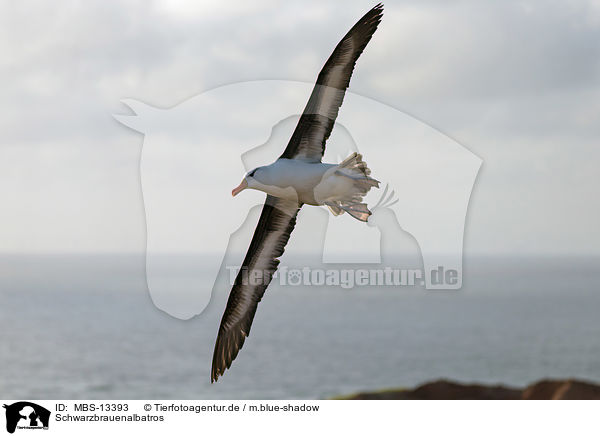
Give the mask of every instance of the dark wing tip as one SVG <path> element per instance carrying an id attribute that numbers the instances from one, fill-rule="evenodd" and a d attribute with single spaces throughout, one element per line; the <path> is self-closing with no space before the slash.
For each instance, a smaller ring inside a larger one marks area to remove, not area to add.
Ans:
<path id="1" fill-rule="evenodd" d="M 351 62 L 350 75 L 358 58 L 362 53 L 364 49 L 377 29 L 383 17 L 383 4 L 379 3 L 361 17 L 342 39 L 332 54 L 325 66 L 320 75 L 327 69 L 327 65 L 335 56 L 337 51 L 339 51 L 347 39 L 353 39 L 359 44 L 354 50 L 354 55 Z M 349 83 L 350 77 L 347 78 L 346 88 Z"/>
<path id="2" fill-rule="evenodd" d="M 363 25 L 369 26 L 372 34 L 376 30 L 378 25 L 381 21 L 383 16 L 384 7 L 383 3 L 379 3 L 366 13 L 359 21 L 357 25 Z"/>
<path id="3" fill-rule="evenodd" d="M 368 11 L 363 18 L 364 19 L 371 18 L 369 19 L 380 21 L 383 15 L 384 8 L 384 4 L 382 3 L 378 3 L 378 4 Z"/>
<path id="4" fill-rule="evenodd" d="M 384 8 L 384 4 L 380 2 L 372 8 L 369 12 L 371 12 L 376 11 L 379 16 L 381 17 L 383 14 Z"/>
<path id="5" fill-rule="evenodd" d="M 220 329 L 217 338 L 214 351 L 211 372 L 211 383 L 216 382 L 220 376 L 222 376 L 226 370 L 230 368 L 232 363 L 235 359 L 242 348 L 244 344 L 247 334 L 239 330 L 226 331 L 225 329 Z"/>

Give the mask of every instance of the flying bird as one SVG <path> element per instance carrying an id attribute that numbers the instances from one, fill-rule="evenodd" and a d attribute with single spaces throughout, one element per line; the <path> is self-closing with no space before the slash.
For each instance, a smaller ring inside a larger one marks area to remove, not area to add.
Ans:
<path id="1" fill-rule="evenodd" d="M 233 197 L 245 189 L 255 189 L 265 192 L 267 196 L 257 226 L 241 268 L 234 282 L 218 332 L 212 361 L 211 382 L 215 382 L 231 366 L 249 333 L 257 307 L 279 264 L 279 260 L 294 228 L 299 209 L 304 205 L 327 206 L 335 216 L 346 213 L 360 221 L 366 222 L 371 213 L 362 199 L 372 187 L 379 187 L 379 182 L 370 177 L 370 171 L 360 154 L 354 153 L 339 164 L 327 164 L 321 162 L 325 149 L 325 144 L 331 133 L 357 60 L 372 37 L 383 15 L 383 4 L 378 4 L 365 14 L 350 30 L 338 44 L 320 72 L 307 104 L 283 154 L 272 164 L 256 168 L 246 174 L 239 186 L 232 190 Z"/>

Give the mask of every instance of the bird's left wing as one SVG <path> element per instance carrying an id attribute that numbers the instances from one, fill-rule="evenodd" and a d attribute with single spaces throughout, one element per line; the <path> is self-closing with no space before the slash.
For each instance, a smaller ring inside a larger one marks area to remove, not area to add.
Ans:
<path id="1" fill-rule="evenodd" d="M 240 270 L 233 285 L 219 329 L 213 356 L 211 375 L 211 382 L 215 381 L 228 369 L 242 347 L 246 338 L 249 334 L 253 319 L 258 305 L 280 262 L 279 258 L 283 253 L 291 233 L 294 228 L 298 211 L 301 206 L 296 202 L 284 200 L 268 195 L 247 253 Z"/>
<path id="2" fill-rule="evenodd" d="M 365 14 L 348 32 L 336 47 L 319 74 L 314 88 L 297 126 L 284 152 L 280 158 L 305 160 L 311 162 L 320 162 L 325 150 L 325 144 L 331 133 L 356 63 L 377 28 L 383 14 L 383 4 L 378 4 Z"/>

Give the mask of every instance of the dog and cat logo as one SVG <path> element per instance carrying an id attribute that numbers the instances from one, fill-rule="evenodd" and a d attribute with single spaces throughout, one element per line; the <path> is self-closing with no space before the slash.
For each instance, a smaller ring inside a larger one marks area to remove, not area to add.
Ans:
<path id="1" fill-rule="evenodd" d="M 35 403 L 25 401 L 21 401 L 8 405 L 2 405 L 6 410 L 6 429 L 10 434 L 14 433 L 16 429 L 48 429 L 51 412 L 45 408 Z"/>

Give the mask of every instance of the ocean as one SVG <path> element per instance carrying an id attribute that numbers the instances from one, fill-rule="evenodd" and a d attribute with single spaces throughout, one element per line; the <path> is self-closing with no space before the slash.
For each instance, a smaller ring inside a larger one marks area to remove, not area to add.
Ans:
<path id="1" fill-rule="evenodd" d="M 215 338 L 227 295 L 216 294 L 205 312 L 187 322 L 173 318 L 154 307 L 146 287 L 143 255 L 1 255 L 0 259 L 0 398 L 34 399 L 321 399 L 361 391 L 413 386 L 442 377 L 464 382 L 501 383 L 520 387 L 542 378 L 579 378 L 600 382 L 600 263 L 598 258 L 502 257 L 466 258 L 463 289 L 455 291 L 430 291 L 413 287 L 289 287 L 272 285 L 261 302 L 249 337 L 234 364 L 216 384 L 210 384 L 210 367 Z"/>

